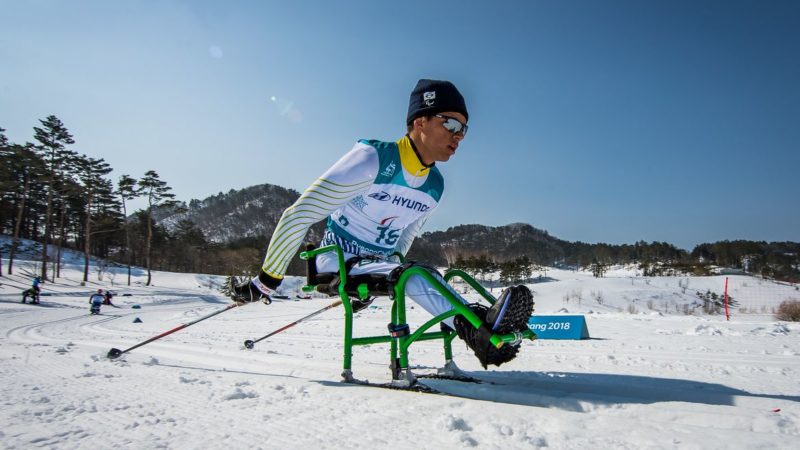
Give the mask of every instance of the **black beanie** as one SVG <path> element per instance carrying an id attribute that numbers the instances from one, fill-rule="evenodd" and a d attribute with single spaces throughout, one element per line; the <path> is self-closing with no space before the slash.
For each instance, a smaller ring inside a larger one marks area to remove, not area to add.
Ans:
<path id="1" fill-rule="evenodd" d="M 464 99 L 460 92 L 451 82 L 447 81 L 424 79 L 420 79 L 410 96 L 407 120 L 407 124 L 410 124 L 415 118 L 425 116 L 433 115 L 442 112 L 452 111 L 461 113 L 468 121 L 468 115 Z"/>

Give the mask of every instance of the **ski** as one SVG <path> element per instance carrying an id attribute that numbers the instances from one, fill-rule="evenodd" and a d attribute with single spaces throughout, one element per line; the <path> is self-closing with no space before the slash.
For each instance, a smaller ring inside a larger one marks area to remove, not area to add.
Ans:
<path id="1" fill-rule="evenodd" d="M 402 386 L 394 384 L 390 382 L 382 383 L 375 383 L 364 380 L 355 379 L 348 381 L 342 381 L 343 384 L 350 384 L 367 387 L 379 388 L 400 391 L 415 392 L 427 394 L 449 395 L 434 389 L 422 383 L 418 382 L 415 383 L 410 386 Z"/>
<path id="2" fill-rule="evenodd" d="M 494 384 L 493 382 L 465 375 L 453 375 L 431 374 L 419 374 L 415 376 L 418 378 L 436 379 L 439 380 L 449 380 L 469 383 L 480 384 Z"/>
<path id="3" fill-rule="evenodd" d="M 367 380 L 354 379 L 340 381 L 344 384 L 351 384 L 361 386 L 401 391 L 414 392 L 428 394 L 433 394 L 447 396 L 456 396 L 456 395 L 438 390 L 420 381 L 416 381 L 409 386 L 398 384 L 392 382 L 378 383 L 374 383 Z M 454 381 L 462 383 L 485 384 L 494 384 L 493 382 L 464 375 L 425 374 L 424 374 L 413 374 L 417 380 L 422 379 L 430 379 L 450 381 Z"/>
<path id="4" fill-rule="evenodd" d="M 437 369 L 437 373 L 431 373 L 415 374 L 415 378 L 421 378 L 445 380 L 451 380 L 471 383 L 480 384 L 484 383 L 493 384 L 492 382 L 471 376 L 466 372 L 460 369 L 453 360 L 448 360 L 442 368 Z M 421 367 L 417 367 L 418 370 Z"/>

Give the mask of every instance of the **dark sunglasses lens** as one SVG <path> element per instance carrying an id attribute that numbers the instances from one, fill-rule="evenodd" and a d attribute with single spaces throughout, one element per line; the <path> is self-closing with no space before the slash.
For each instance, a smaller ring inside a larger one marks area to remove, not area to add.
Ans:
<path id="1" fill-rule="evenodd" d="M 457 120 L 452 118 L 448 118 L 443 122 L 443 126 L 450 132 L 455 134 L 459 133 L 466 134 L 467 127 Z"/>

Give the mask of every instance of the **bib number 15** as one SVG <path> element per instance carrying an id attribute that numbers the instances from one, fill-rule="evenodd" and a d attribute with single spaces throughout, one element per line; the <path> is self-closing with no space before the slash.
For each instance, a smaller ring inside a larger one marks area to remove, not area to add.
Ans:
<path id="1" fill-rule="evenodd" d="M 379 244 L 383 243 L 387 245 L 394 245 L 400 237 L 400 230 L 396 229 L 392 229 L 388 227 L 378 227 L 379 235 L 375 242 Z"/>

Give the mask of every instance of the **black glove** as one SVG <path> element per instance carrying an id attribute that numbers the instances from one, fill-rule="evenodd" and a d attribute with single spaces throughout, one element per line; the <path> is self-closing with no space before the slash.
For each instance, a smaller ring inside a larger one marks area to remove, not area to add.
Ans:
<path id="1" fill-rule="evenodd" d="M 271 304 L 271 295 L 275 294 L 275 290 L 281 281 L 270 276 L 263 272 L 261 272 L 258 277 L 240 284 L 231 286 L 231 297 L 233 301 L 240 305 L 247 303 L 258 301 L 262 301 L 266 304 Z"/>

